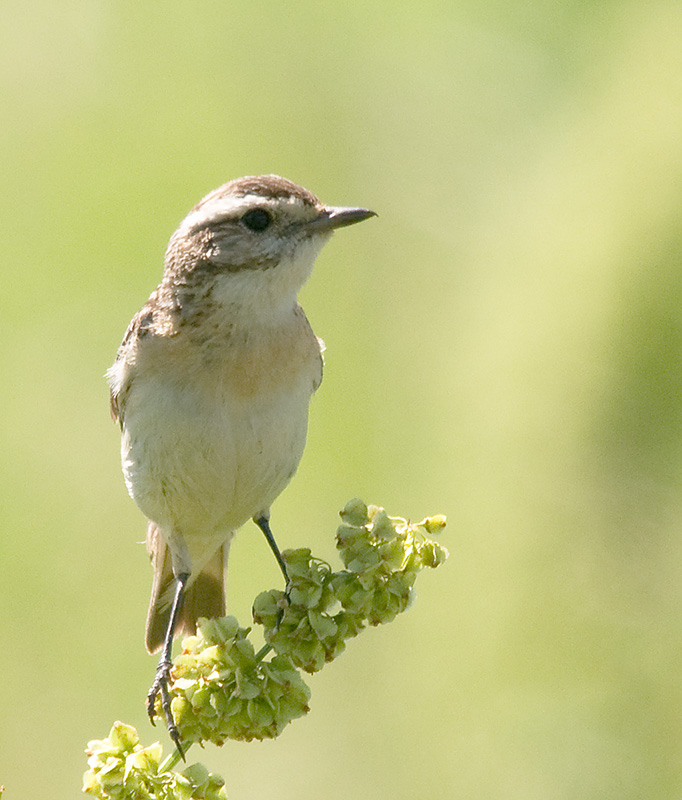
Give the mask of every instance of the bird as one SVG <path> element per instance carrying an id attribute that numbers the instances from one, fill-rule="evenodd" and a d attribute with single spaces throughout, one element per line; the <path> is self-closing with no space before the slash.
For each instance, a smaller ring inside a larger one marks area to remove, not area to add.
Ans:
<path id="1" fill-rule="evenodd" d="M 112 418 L 121 426 L 121 466 L 128 492 L 148 520 L 146 543 L 154 573 L 144 642 L 149 653 L 162 652 L 146 704 L 153 725 L 156 700 L 159 696 L 169 734 L 184 759 L 180 738 L 170 707 L 169 683 L 173 639 L 182 633 L 194 634 L 198 617 L 216 618 L 225 615 L 224 579 L 230 542 L 236 531 L 251 519 L 262 530 L 289 587 L 287 570 L 270 528 L 270 507 L 297 471 L 306 441 L 310 400 L 322 380 L 324 344 L 315 335 L 297 297 L 319 252 L 335 230 L 376 216 L 368 208 L 326 206 L 310 190 L 273 174 L 236 178 L 211 191 L 188 213 L 170 239 L 165 256 L 162 280 L 130 323 L 108 374 Z"/>

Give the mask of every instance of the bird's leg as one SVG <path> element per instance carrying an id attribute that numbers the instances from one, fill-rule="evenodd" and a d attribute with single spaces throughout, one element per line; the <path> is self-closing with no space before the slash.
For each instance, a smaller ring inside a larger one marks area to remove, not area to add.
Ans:
<path id="1" fill-rule="evenodd" d="M 184 753 L 181 746 L 179 733 L 172 714 L 170 696 L 168 690 L 168 684 L 172 663 L 171 654 L 174 635 L 187 583 L 190 576 L 189 573 L 182 573 L 176 576 L 176 588 L 169 621 L 164 640 L 161 657 L 157 667 L 155 678 L 147 697 L 146 706 L 150 720 L 154 726 L 155 706 L 156 697 L 160 695 L 162 708 L 170 737 L 184 761 L 185 759 Z"/>
<path id="2" fill-rule="evenodd" d="M 288 574 L 286 566 L 271 530 L 268 517 L 264 515 L 254 519 L 254 521 L 262 531 L 276 559 L 285 580 L 285 589 L 284 596 L 288 606 L 290 598 L 290 593 L 292 586 L 290 578 Z M 281 620 L 283 609 L 281 609 L 278 615 L 278 625 Z"/>

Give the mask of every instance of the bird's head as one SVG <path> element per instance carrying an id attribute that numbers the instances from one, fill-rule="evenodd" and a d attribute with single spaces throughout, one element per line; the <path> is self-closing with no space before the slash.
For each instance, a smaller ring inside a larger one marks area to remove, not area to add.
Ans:
<path id="1" fill-rule="evenodd" d="M 238 178 L 211 192 L 196 205 L 182 222 L 170 241 L 166 257 L 165 278 L 176 284 L 195 287 L 201 283 L 210 286 L 214 301 L 247 310 L 259 305 L 264 313 L 280 304 L 291 304 L 310 273 L 316 256 L 335 229 L 365 220 L 375 213 L 365 208 L 325 206 L 313 193 L 290 181 L 275 175 Z"/>

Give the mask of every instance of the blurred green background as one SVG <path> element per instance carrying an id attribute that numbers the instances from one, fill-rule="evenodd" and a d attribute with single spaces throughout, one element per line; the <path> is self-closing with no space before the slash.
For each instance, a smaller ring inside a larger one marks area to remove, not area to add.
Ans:
<path id="1" fill-rule="evenodd" d="M 8 799 L 78 797 L 87 740 L 105 736 L 116 718 L 135 725 L 146 744 L 165 734 L 149 727 L 142 703 L 156 664 L 142 646 L 151 574 L 143 548 L 144 520 L 124 490 L 104 376 L 130 318 L 159 280 L 166 241 L 188 209 L 210 189 L 238 175 L 276 171 L 333 203 L 370 206 L 380 218 L 337 235 L 321 256 L 301 301 L 328 350 L 324 384 L 313 402 L 308 447 L 298 475 L 273 511 L 280 546 L 310 546 L 331 561 L 337 510 L 355 494 L 410 518 L 447 512 L 448 565 L 421 578 L 415 608 L 386 629 L 371 630 L 350 644 L 344 657 L 312 679 L 312 712 L 273 742 L 211 747 L 195 756 L 226 779 L 230 798 L 475 798 L 485 800 L 679 798 L 682 794 L 682 227 L 682 6 L 673 2 L 422 2 L 140 2 L 105 0 L 28 1 L 3 7 L 0 23 L 0 216 L 2 363 L 0 520 L 2 653 L 0 775 Z M 251 525 L 238 536 L 231 557 L 228 603 L 245 625 L 256 593 L 281 581 L 261 535 Z"/>

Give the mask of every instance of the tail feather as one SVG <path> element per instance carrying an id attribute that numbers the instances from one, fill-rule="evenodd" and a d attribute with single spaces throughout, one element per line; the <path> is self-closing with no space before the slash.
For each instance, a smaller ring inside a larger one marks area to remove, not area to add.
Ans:
<path id="1" fill-rule="evenodd" d="M 145 645 L 148 652 L 153 653 L 161 649 L 169 622 L 171 607 L 175 591 L 175 578 L 173 573 L 170 552 L 160 530 L 155 524 L 150 522 L 147 535 L 147 548 L 150 555 L 154 572 L 152 591 L 146 625 Z M 228 543 L 218 549 L 206 566 L 196 577 L 192 575 L 190 583 L 185 593 L 174 637 L 196 633 L 196 622 L 199 617 L 214 618 L 224 616 L 225 610 L 224 572 Z"/>

